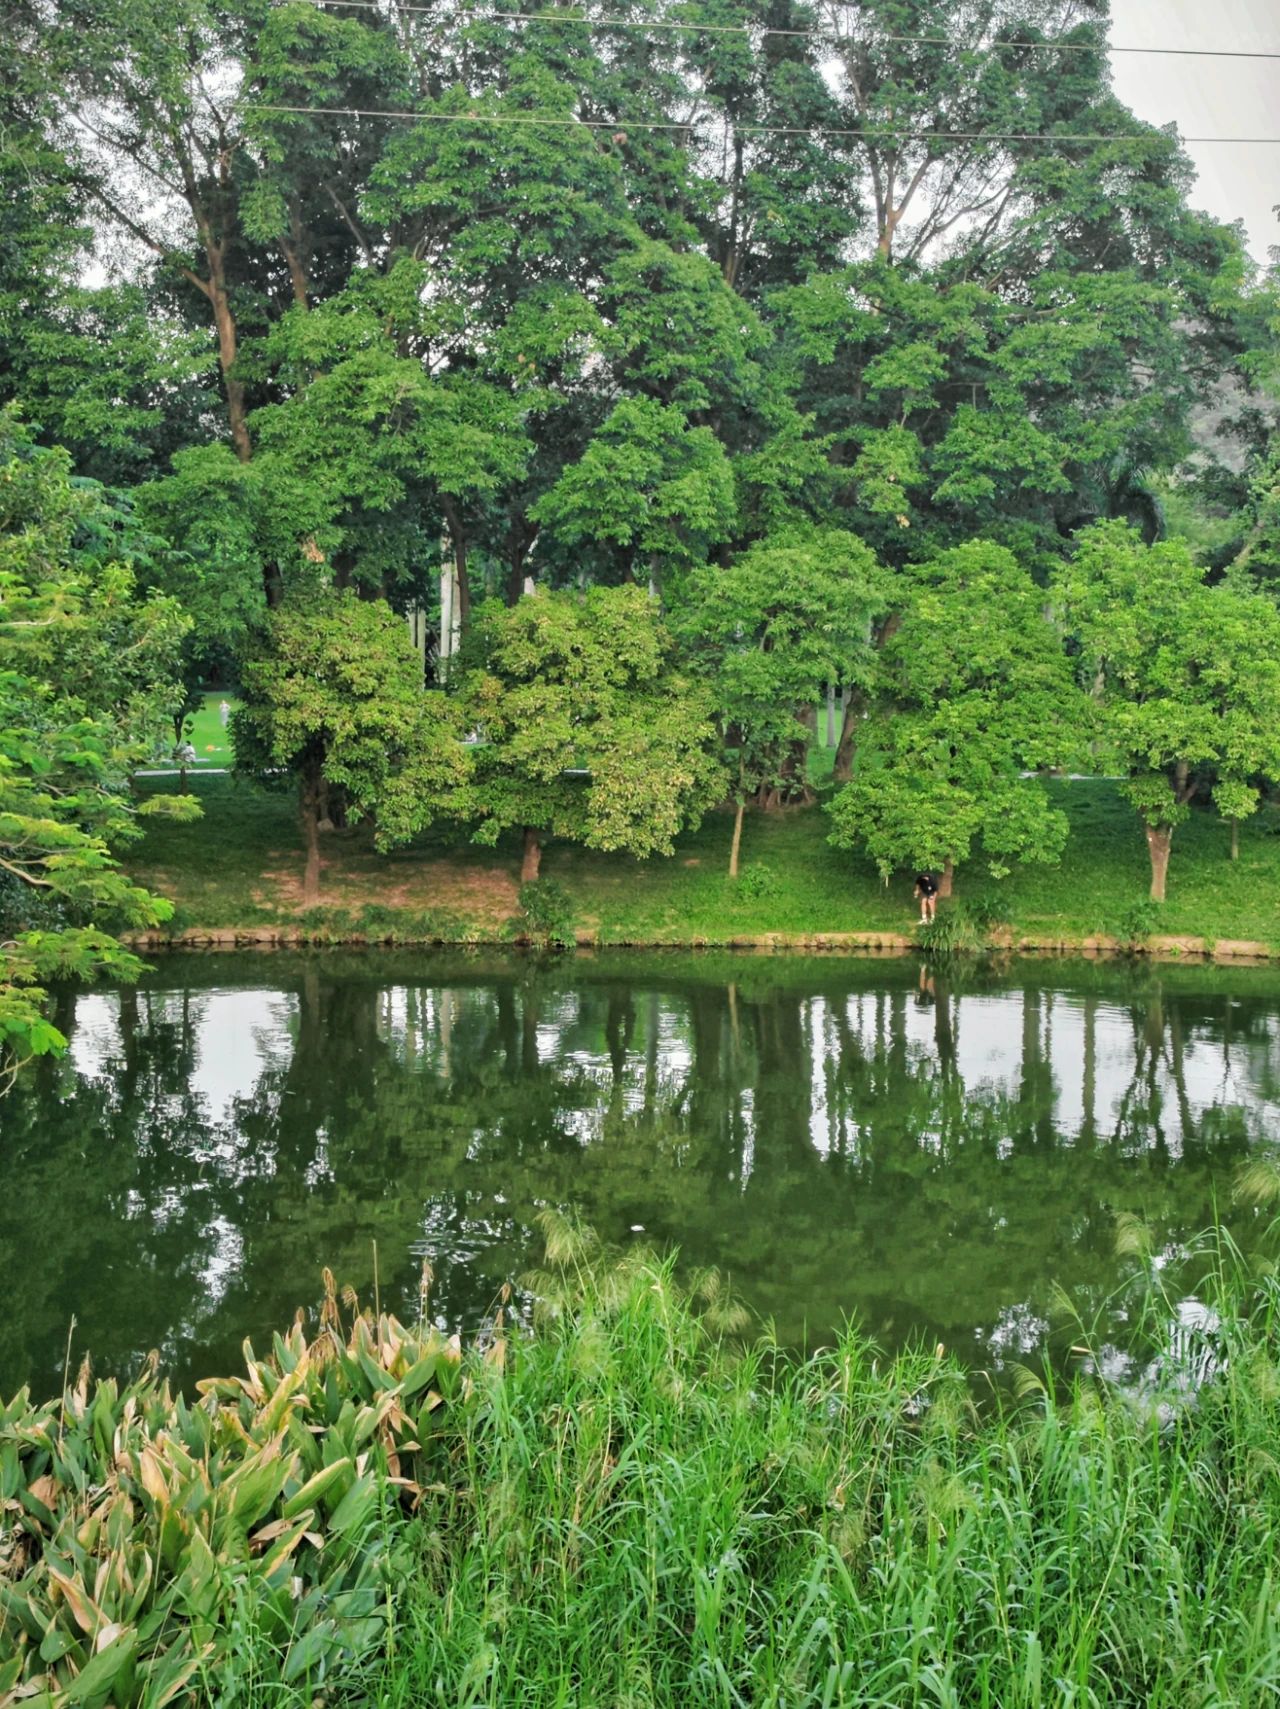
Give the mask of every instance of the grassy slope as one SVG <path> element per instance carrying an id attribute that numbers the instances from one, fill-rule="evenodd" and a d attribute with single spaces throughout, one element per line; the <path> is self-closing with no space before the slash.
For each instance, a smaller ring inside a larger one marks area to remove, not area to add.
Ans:
<path id="1" fill-rule="evenodd" d="M 912 925 L 911 876 L 897 875 L 886 888 L 870 864 L 826 844 L 826 814 L 818 808 L 748 816 L 743 846 L 744 878 L 734 885 L 725 878 L 731 825 L 720 812 L 682 840 L 673 859 L 642 862 L 552 843 L 542 868 L 571 894 L 581 926 L 606 941 L 720 942 L 771 933 L 902 932 Z M 203 821 L 189 828 L 156 821 L 127 861 L 133 875 L 177 899 L 180 925 L 211 928 L 288 924 L 300 918 L 302 851 L 292 798 L 225 778 L 192 780 L 207 810 Z M 326 839 L 321 923 L 354 926 L 369 907 L 411 929 L 415 921 L 458 928 L 475 937 L 495 937 L 517 908 L 518 853 L 512 842 L 492 851 L 475 848 L 454 828 L 440 828 L 407 850 L 379 858 L 362 828 Z M 1136 818 L 1109 782 L 1090 781 L 1055 784 L 1072 818 L 1072 834 L 1060 868 L 1027 868 L 1000 884 L 974 871 L 958 875 L 958 895 L 996 897 L 1017 932 L 1068 938 L 1119 931 L 1127 913 L 1147 895 L 1146 849 Z M 1227 860 L 1228 832 L 1212 814 L 1198 814 L 1175 834 L 1167 903 L 1156 928 L 1165 933 L 1280 943 L 1280 839 L 1265 815 L 1243 829 L 1240 861 Z"/>

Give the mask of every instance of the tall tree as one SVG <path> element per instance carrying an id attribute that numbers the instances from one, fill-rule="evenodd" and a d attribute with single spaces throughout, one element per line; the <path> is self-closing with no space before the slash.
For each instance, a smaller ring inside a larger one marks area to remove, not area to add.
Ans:
<path id="1" fill-rule="evenodd" d="M 339 791 L 351 819 L 373 818 L 375 845 L 382 851 L 404 842 L 450 807 L 469 774 L 457 709 L 441 692 L 422 690 L 422 666 L 404 624 L 382 603 L 317 584 L 298 590 L 268 616 L 257 645 L 242 667 L 243 703 L 232 719 L 237 769 L 260 778 L 281 774 L 297 784 L 306 852 L 302 894 L 309 904 L 318 900 L 321 874 L 320 836 Z"/>
<path id="2" fill-rule="evenodd" d="M 705 691 L 672 668 L 670 639 L 648 594 L 637 586 L 592 589 L 583 596 L 539 591 L 507 610 L 492 602 L 478 611 L 472 665 L 460 695 L 483 740 L 476 750 L 470 805 L 475 841 L 493 843 L 507 829 L 523 833 L 522 880 L 537 879 L 546 837 L 563 837 L 597 849 L 670 854 L 678 831 L 697 821 L 722 792 L 724 775 L 714 755 L 710 700 Z"/>
<path id="3" fill-rule="evenodd" d="M 1114 522 L 1087 530 L 1055 583 L 1055 595 L 1068 628 L 1078 638 L 1084 672 L 1100 697 L 1104 737 L 1124 770 L 1123 788 L 1143 822 L 1151 863 L 1151 899 L 1163 902 L 1174 829 L 1188 817 L 1193 802 L 1215 796 L 1224 815 L 1235 821 L 1257 805 L 1256 781 L 1280 779 L 1280 611 L 1266 596 L 1231 585 L 1210 586 L 1184 541 L 1171 541 L 1147 547 L 1133 530 Z"/>
<path id="4" fill-rule="evenodd" d="M 893 584 L 866 545 L 839 530 L 792 528 L 768 535 L 725 567 L 706 566 L 692 573 L 671 619 L 694 669 L 707 677 L 714 699 L 736 813 L 729 865 L 730 877 L 737 875 L 744 807 L 750 795 L 766 806 L 804 790 L 809 730 L 801 721 L 829 684 L 864 685 L 873 668 L 873 622 L 888 608 Z"/>
<path id="5" fill-rule="evenodd" d="M 953 869 L 967 861 L 979 844 L 992 875 L 1004 876 L 1015 862 L 1053 863 L 1059 858 L 1068 830 L 1066 815 L 1052 804 L 1036 772 L 1068 762 L 1082 741 L 1085 701 L 1074 683 L 1057 633 L 1043 617 L 1043 595 L 1007 549 L 979 540 L 911 568 L 898 624 L 883 646 L 875 705 L 859 732 L 854 775 L 829 804 L 836 847 L 864 847 L 885 876 L 903 866 L 939 868 L 943 896 L 951 894 Z"/>

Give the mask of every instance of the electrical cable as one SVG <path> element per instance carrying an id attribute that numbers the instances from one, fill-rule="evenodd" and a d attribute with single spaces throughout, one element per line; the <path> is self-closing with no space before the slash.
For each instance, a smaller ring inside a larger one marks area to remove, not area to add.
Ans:
<path id="1" fill-rule="evenodd" d="M 762 24 L 730 25 L 662 20 L 642 20 L 551 11 L 535 12 L 502 11 L 482 12 L 463 6 L 461 16 L 480 22 L 525 22 L 555 25 L 582 25 L 589 28 L 679 32 L 692 34 L 815 39 L 837 47 L 847 39 L 829 30 L 782 28 Z M 1049 52 L 1083 52 L 1153 56 L 1280 61 L 1280 50 L 1208 49 L 1061 41 L 1035 41 L 1012 38 L 996 38 L 977 47 L 967 47 L 944 35 L 877 34 L 875 40 L 895 45 L 956 46 L 960 52 L 976 53 L 1004 47 Z M 384 13 L 392 9 L 382 0 L 312 0 L 317 9 L 331 5 Z M 394 4 L 395 13 L 439 16 L 436 7 Z"/>

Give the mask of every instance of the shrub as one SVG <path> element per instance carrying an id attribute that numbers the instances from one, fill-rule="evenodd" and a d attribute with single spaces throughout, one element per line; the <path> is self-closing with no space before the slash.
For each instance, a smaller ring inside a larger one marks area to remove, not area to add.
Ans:
<path id="1" fill-rule="evenodd" d="M 554 879 L 541 878 L 523 883 L 519 893 L 520 914 L 515 918 L 518 934 L 530 941 L 550 947 L 567 948 L 575 944 L 576 907 L 565 889 Z"/>
<path id="2" fill-rule="evenodd" d="M 967 910 L 959 904 L 944 902 L 939 905 L 935 918 L 921 927 L 918 936 L 919 945 L 931 954 L 944 954 L 970 952 L 982 947 L 985 934 L 975 923 Z"/>
<path id="3" fill-rule="evenodd" d="M 1006 900 L 1003 895 L 986 894 L 967 899 L 962 905 L 964 912 L 978 930 L 987 934 L 994 928 L 1007 925 L 1010 917 Z"/>
<path id="4" fill-rule="evenodd" d="M 1116 934 L 1124 948 L 1131 951 L 1137 951 L 1144 947 L 1156 931 L 1160 921 L 1160 904 L 1148 899 L 1132 903 L 1123 910 L 1117 921 Z"/>
<path id="5" fill-rule="evenodd" d="M 766 900 L 778 896 L 782 890 L 782 883 L 775 871 L 767 863 L 757 862 L 746 866 L 735 881 L 738 894 L 741 898 L 751 900 Z"/>
<path id="6" fill-rule="evenodd" d="M 285 1689 L 350 1677 L 383 1653 L 394 1562 L 392 1518 L 419 1505 L 447 1462 L 442 1447 L 472 1389 L 461 1380 L 461 1348 L 434 1328 L 407 1330 L 392 1317 L 359 1315 L 343 1338 L 333 1280 L 328 1271 L 320 1334 L 309 1343 L 299 1322 L 259 1361 L 246 1342 L 247 1376 L 201 1382 L 196 1404 L 172 1395 L 150 1364 L 134 1383 L 90 1382 L 87 1364 L 64 1400 L 33 1406 L 25 1390 L 0 1412 L 0 1701 L 155 1709 L 164 1704 L 285 1698 Z M 488 1358 L 500 1361 L 504 1343 L 494 1340 Z"/>

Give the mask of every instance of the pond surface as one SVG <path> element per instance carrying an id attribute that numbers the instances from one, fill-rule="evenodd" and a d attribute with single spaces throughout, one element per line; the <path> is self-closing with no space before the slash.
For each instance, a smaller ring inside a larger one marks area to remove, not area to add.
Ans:
<path id="1" fill-rule="evenodd" d="M 382 1304 L 412 1318 L 423 1258 L 435 1269 L 431 1311 L 445 1326 L 471 1329 L 541 1256 L 540 1209 L 576 1209 L 608 1242 L 679 1246 L 684 1264 L 719 1266 L 740 1298 L 792 1345 L 819 1345 L 851 1315 L 887 1347 L 922 1338 L 989 1368 L 1066 1348 L 1073 1335 L 1058 1289 L 1122 1339 L 1123 1302 L 1106 1303 L 1137 1262 L 1116 1254 L 1117 1215 L 1141 1217 L 1166 1264 L 1220 1211 L 1247 1247 L 1265 1219 L 1230 1202 L 1240 1163 L 1280 1135 L 1280 982 L 1268 971 L 1052 962 L 927 967 L 911 960 L 603 954 L 543 963 L 513 955 L 368 951 L 165 957 L 137 989 L 64 994 L 59 1021 L 72 1043 L 63 1061 L 40 1064 L 0 1106 L 0 1386 L 56 1390 L 73 1315 L 72 1362 L 89 1348 L 99 1372 L 129 1373 L 151 1347 L 178 1381 L 239 1369 L 242 1338 L 259 1344 L 317 1299 L 322 1265 L 371 1299 L 376 1246 Z"/>

